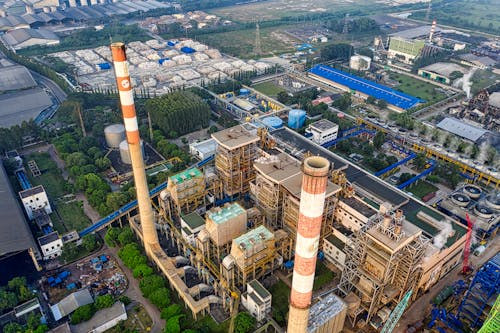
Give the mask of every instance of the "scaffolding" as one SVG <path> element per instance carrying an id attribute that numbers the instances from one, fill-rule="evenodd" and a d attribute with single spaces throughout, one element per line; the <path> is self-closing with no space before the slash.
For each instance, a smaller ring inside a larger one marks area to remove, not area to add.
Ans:
<path id="1" fill-rule="evenodd" d="M 470 323 L 469 327 L 473 328 L 480 327 L 483 322 L 482 316 L 489 302 L 492 302 L 496 296 L 500 293 L 500 253 L 499 253 L 485 264 L 475 275 L 458 309 L 457 318 L 462 321 L 466 320 Z"/>
<path id="2" fill-rule="evenodd" d="M 429 241 L 422 233 L 420 229 L 409 223 L 405 223 L 402 211 L 398 210 L 393 214 L 380 215 L 374 221 L 370 221 L 361 229 L 353 234 L 352 243 L 352 248 L 347 252 L 347 256 L 339 285 L 339 289 L 344 296 L 354 293 L 360 300 L 361 311 L 351 311 L 349 314 L 351 322 L 355 325 L 358 315 L 365 311 L 367 315 L 365 320 L 368 322 L 383 308 L 400 302 L 406 292 L 416 289 L 416 285 L 422 272 L 419 264 L 424 254 L 426 245 Z"/>
<path id="3" fill-rule="evenodd" d="M 250 188 L 250 182 L 255 179 L 255 174 L 253 170 L 252 164 L 257 156 L 257 144 L 260 140 L 258 136 L 240 125 L 212 134 L 217 143 L 217 149 L 215 159 L 215 165 L 226 195 L 230 197 L 247 193 Z"/>
<path id="4" fill-rule="evenodd" d="M 182 214 L 187 214 L 192 212 L 197 208 L 205 204 L 205 196 L 206 192 L 204 175 L 198 168 L 191 168 L 169 177 L 167 189 L 170 193 L 170 196 L 174 204 L 175 210 L 178 216 Z"/>
<path id="5" fill-rule="evenodd" d="M 275 235 L 264 226 L 259 226 L 238 237 L 233 240 L 231 250 L 231 255 L 234 259 L 236 266 L 234 277 L 236 285 L 246 286 L 247 280 L 259 279 L 274 269 L 276 256 L 275 245 Z"/>

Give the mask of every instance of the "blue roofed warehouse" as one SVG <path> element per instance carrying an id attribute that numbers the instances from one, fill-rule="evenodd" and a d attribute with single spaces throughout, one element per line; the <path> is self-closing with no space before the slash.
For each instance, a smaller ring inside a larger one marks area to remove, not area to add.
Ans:
<path id="1" fill-rule="evenodd" d="M 355 91 L 355 94 L 361 97 L 366 98 L 372 96 L 377 99 L 384 99 L 388 104 L 388 108 L 397 112 L 402 112 L 415 106 L 423 101 L 415 97 L 403 93 L 382 85 L 328 66 L 320 65 L 316 65 L 308 71 L 308 76 L 328 85 L 333 86 L 345 91 Z"/>

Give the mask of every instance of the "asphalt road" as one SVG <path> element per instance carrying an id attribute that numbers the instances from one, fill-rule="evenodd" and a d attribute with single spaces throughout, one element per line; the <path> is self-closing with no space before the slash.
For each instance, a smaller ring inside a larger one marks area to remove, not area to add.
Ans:
<path id="1" fill-rule="evenodd" d="M 30 70 L 31 73 L 34 79 L 40 84 L 44 86 L 49 89 L 52 93 L 53 97 L 56 99 L 59 104 L 63 102 L 66 99 L 67 95 L 56 83 L 46 77 L 41 75 L 36 72 Z"/>

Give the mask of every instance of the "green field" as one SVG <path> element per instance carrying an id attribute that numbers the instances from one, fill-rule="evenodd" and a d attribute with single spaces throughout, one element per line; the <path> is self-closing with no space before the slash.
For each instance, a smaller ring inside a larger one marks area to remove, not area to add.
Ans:
<path id="1" fill-rule="evenodd" d="M 200 35 L 197 37 L 200 42 L 207 44 L 225 53 L 242 58 L 253 58 L 258 56 L 254 53 L 255 43 L 255 28 L 235 31 Z M 280 54 L 286 52 L 294 51 L 294 44 L 300 42 L 282 32 L 291 26 L 279 26 L 281 27 L 264 28 L 260 29 L 262 56 L 268 55 Z"/>
<path id="2" fill-rule="evenodd" d="M 434 89 L 438 87 L 430 83 L 422 81 L 412 77 L 403 74 L 391 72 L 390 74 L 390 78 L 399 82 L 399 85 L 394 88 L 405 93 L 424 100 L 427 102 L 431 102 L 434 103 L 443 99 L 447 97 L 445 94 Z"/>
<path id="3" fill-rule="evenodd" d="M 266 95 L 271 96 L 275 96 L 279 93 L 284 91 L 286 90 L 276 84 L 271 81 L 269 81 L 265 82 L 259 83 L 251 87 L 258 91 Z"/>
<path id="4" fill-rule="evenodd" d="M 90 219 L 86 216 L 82 208 L 82 202 L 77 202 L 65 203 L 59 202 L 56 206 L 57 213 L 52 215 L 52 219 L 54 223 L 55 228 L 60 232 L 66 232 L 74 230 L 80 231 L 92 224 L 91 223 Z"/>
<path id="5" fill-rule="evenodd" d="M 51 200 L 55 200 L 60 197 L 67 193 L 65 190 L 65 186 L 66 182 L 63 178 L 60 171 L 57 167 L 56 163 L 53 161 L 48 153 L 33 153 L 25 157 L 25 161 L 35 160 L 42 174 L 37 177 L 33 177 L 27 165 L 25 167 L 30 181 L 34 186 L 39 185 L 43 185 L 50 199 Z"/>
<path id="6" fill-rule="evenodd" d="M 356 11 L 356 15 L 368 14 L 372 14 L 376 11 L 383 11 L 388 6 L 377 4 L 376 0 L 358 0 L 354 1 L 350 0 L 271 0 L 261 2 L 220 8 L 209 10 L 209 12 L 227 19 L 240 22 L 252 22 L 258 19 L 262 21 L 276 19 L 284 17 L 295 17 L 299 20 L 306 15 L 318 14 L 328 12 L 336 13 L 337 12 L 343 12 Z"/>
<path id="7" fill-rule="evenodd" d="M 482 31 L 493 34 L 500 34 L 500 2 L 496 0 L 435 0 L 432 3 L 432 9 L 429 23 L 434 18 L 438 18 L 438 24 L 450 25 L 458 27 Z M 409 18 L 420 19 L 424 19 L 426 15 L 426 10 L 416 12 Z"/>
<path id="8" fill-rule="evenodd" d="M 405 190 L 412 193 L 417 197 L 421 199 L 426 195 L 432 192 L 434 192 L 438 190 L 438 188 L 432 184 L 428 182 L 424 181 L 420 181 L 418 182 L 413 184 L 407 187 Z"/>

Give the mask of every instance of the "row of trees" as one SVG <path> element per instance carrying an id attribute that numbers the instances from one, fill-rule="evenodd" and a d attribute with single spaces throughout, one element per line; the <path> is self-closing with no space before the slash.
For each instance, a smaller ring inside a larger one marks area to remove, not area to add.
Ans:
<path id="1" fill-rule="evenodd" d="M 378 25 L 375 20 L 365 17 L 360 17 L 362 18 L 352 19 L 347 21 L 347 33 L 362 33 L 367 32 L 374 33 L 380 30 Z M 344 29 L 345 24 L 345 20 L 344 19 L 340 20 L 331 20 L 324 25 L 331 30 L 338 33 L 342 33 Z"/>
<path id="2" fill-rule="evenodd" d="M 352 45 L 345 43 L 336 43 L 338 44 L 333 44 L 325 46 L 321 48 L 321 60 L 325 62 L 333 60 L 344 61 L 348 61 L 354 53 L 354 49 Z"/>
<path id="3" fill-rule="evenodd" d="M 115 302 L 114 296 L 108 294 L 107 295 L 97 296 L 94 303 L 87 304 L 76 309 L 70 316 L 71 324 L 75 325 L 80 323 L 86 321 L 90 320 L 97 311 L 102 309 L 111 307 Z"/>
<path id="4" fill-rule="evenodd" d="M 16 277 L 7 282 L 6 286 L 0 288 L 0 314 L 15 307 L 18 304 L 28 300 L 34 297 L 34 295 L 28 287 L 25 277 Z"/>
<path id="5" fill-rule="evenodd" d="M 145 102 L 145 109 L 151 115 L 152 123 L 166 135 L 173 138 L 208 126 L 211 112 L 209 106 L 200 97 L 189 91 L 177 91 L 156 98 L 150 99 Z"/>

